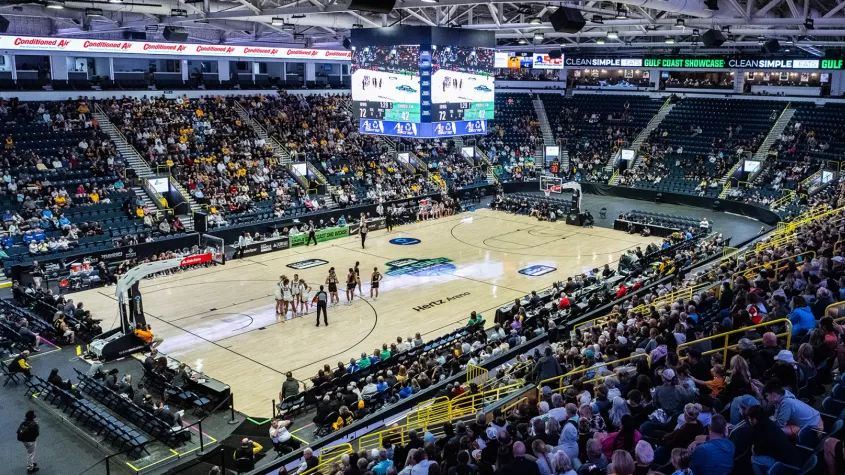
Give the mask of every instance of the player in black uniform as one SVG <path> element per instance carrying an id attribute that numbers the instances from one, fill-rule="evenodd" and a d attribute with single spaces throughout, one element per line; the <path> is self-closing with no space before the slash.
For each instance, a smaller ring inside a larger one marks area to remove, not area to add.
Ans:
<path id="1" fill-rule="evenodd" d="M 338 279 L 335 272 L 335 268 L 331 267 L 329 270 L 329 274 L 325 282 L 328 286 L 330 297 L 330 305 L 333 306 L 338 304 L 339 300 L 337 284 L 338 284 Z"/>
<path id="2" fill-rule="evenodd" d="M 370 297 L 375 301 L 377 301 L 379 293 L 379 284 L 383 277 L 381 273 L 379 272 L 377 267 L 373 267 L 373 272 L 371 276 L 371 282 Z"/>

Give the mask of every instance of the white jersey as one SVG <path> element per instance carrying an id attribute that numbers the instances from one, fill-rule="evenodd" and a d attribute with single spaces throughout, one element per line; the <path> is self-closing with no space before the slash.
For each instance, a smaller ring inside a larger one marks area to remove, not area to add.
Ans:
<path id="1" fill-rule="evenodd" d="M 276 288 L 274 292 L 274 296 L 276 300 L 283 300 L 282 289 L 283 285 L 282 282 L 278 282 Z"/>
<path id="2" fill-rule="evenodd" d="M 292 300 L 291 287 L 283 284 L 282 288 L 282 292 L 283 300 L 287 301 L 291 301 Z"/>

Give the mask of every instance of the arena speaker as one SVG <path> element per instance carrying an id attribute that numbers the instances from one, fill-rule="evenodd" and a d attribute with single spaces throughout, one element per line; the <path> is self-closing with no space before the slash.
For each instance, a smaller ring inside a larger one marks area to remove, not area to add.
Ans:
<path id="1" fill-rule="evenodd" d="M 182 42 L 187 41 L 188 37 L 188 33 L 184 28 L 180 27 L 166 26 L 163 32 L 163 36 L 166 40 L 176 42 Z"/>
<path id="2" fill-rule="evenodd" d="M 350 10 L 363 11 L 375 13 L 388 14 L 393 10 L 396 0 L 350 0 L 348 8 Z"/>
<path id="3" fill-rule="evenodd" d="M 780 48 L 779 42 L 774 39 L 768 41 L 763 45 L 762 50 L 764 53 L 773 54 L 778 52 Z"/>
<path id="4" fill-rule="evenodd" d="M 207 220 L 207 215 L 205 211 L 195 211 L 194 214 L 194 227 L 196 232 L 201 233 L 205 233 L 208 231 Z"/>
<path id="5" fill-rule="evenodd" d="M 558 59 L 562 57 L 562 51 L 558 49 L 554 49 L 556 50 L 550 50 L 548 54 L 551 59 Z"/>
<path id="6" fill-rule="evenodd" d="M 549 20 L 556 32 L 573 33 L 579 32 L 585 25 L 586 21 L 580 11 L 569 7 L 559 7 L 554 13 L 550 15 Z"/>
<path id="7" fill-rule="evenodd" d="M 701 37 L 702 43 L 707 47 L 718 47 L 725 43 L 726 39 L 722 32 L 714 29 L 708 29 Z"/>
<path id="8" fill-rule="evenodd" d="M 10 23 L 8 19 L 6 17 L 0 16 L 0 33 L 4 33 L 7 32 Z"/>

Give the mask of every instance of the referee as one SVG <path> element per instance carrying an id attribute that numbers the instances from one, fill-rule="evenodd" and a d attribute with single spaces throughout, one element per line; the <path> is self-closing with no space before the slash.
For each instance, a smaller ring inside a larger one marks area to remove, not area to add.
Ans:
<path id="1" fill-rule="evenodd" d="M 323 285 L 320 285 L 320 289 L 316 294 L 314 299 L 317 304 L 317 309 L 316 316 L 317 314 L 316 326 L 319 327 L 320 315 L 322 309 L 324 324 L 328 327 L 327 316 L 327 305 L 328 295 L 325 291 Z"/>
<path id="2" fill-rule="evenodd" d="M 394 226 L 393 221 L 394 217 L 393 216 L 393 210 L 392 206 L 389 206 L 386 211 L 385 220 L 386 228 L 388 233 L 392 232 L 393 224 Z"/>
<path id="3" fill-rule="evenodd" d="M 316 247 L 317 243 L 315 231 L 315 226 L 313 222 L 313 220 L 310 220 L 307 226 L 308 232 L 308 236 L 306 244 L 307 247 L 313 239 L 313 241 Z"/>
<path id="4" fill-rule="evenodd" d="M 365 249 L 365 243 L 368 231 L 368 228 L 365 214 L 361 212 L 360 219 L 360 225 L 361 245 L 362 249 Z"/>

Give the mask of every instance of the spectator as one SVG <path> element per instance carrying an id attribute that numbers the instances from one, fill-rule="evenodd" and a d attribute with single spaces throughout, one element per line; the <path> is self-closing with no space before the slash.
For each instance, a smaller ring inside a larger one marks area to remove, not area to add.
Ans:
<path id="1" fill-rule="evenodd" d="M 712 416 L 709 432 L 709 440 L 701 442 L 697 441 L 690 446 L 692 450 L 689 467 L 694 475 L 727 475 L 733 469 L 735 446 L 727 437 L 727 422 L 720 414 Z"/>
<path id="2" fill-rule="evenodd" d="M 27 454 L 27 474 L 39 472 L 39 468 L 35 462 L 36 454 L 37 439 L 41 433 L 34 410 L 28 410 L 25 415 L 25 420 L 19 426 L 17 430 L 17 439 L 23 444 Z"/>

